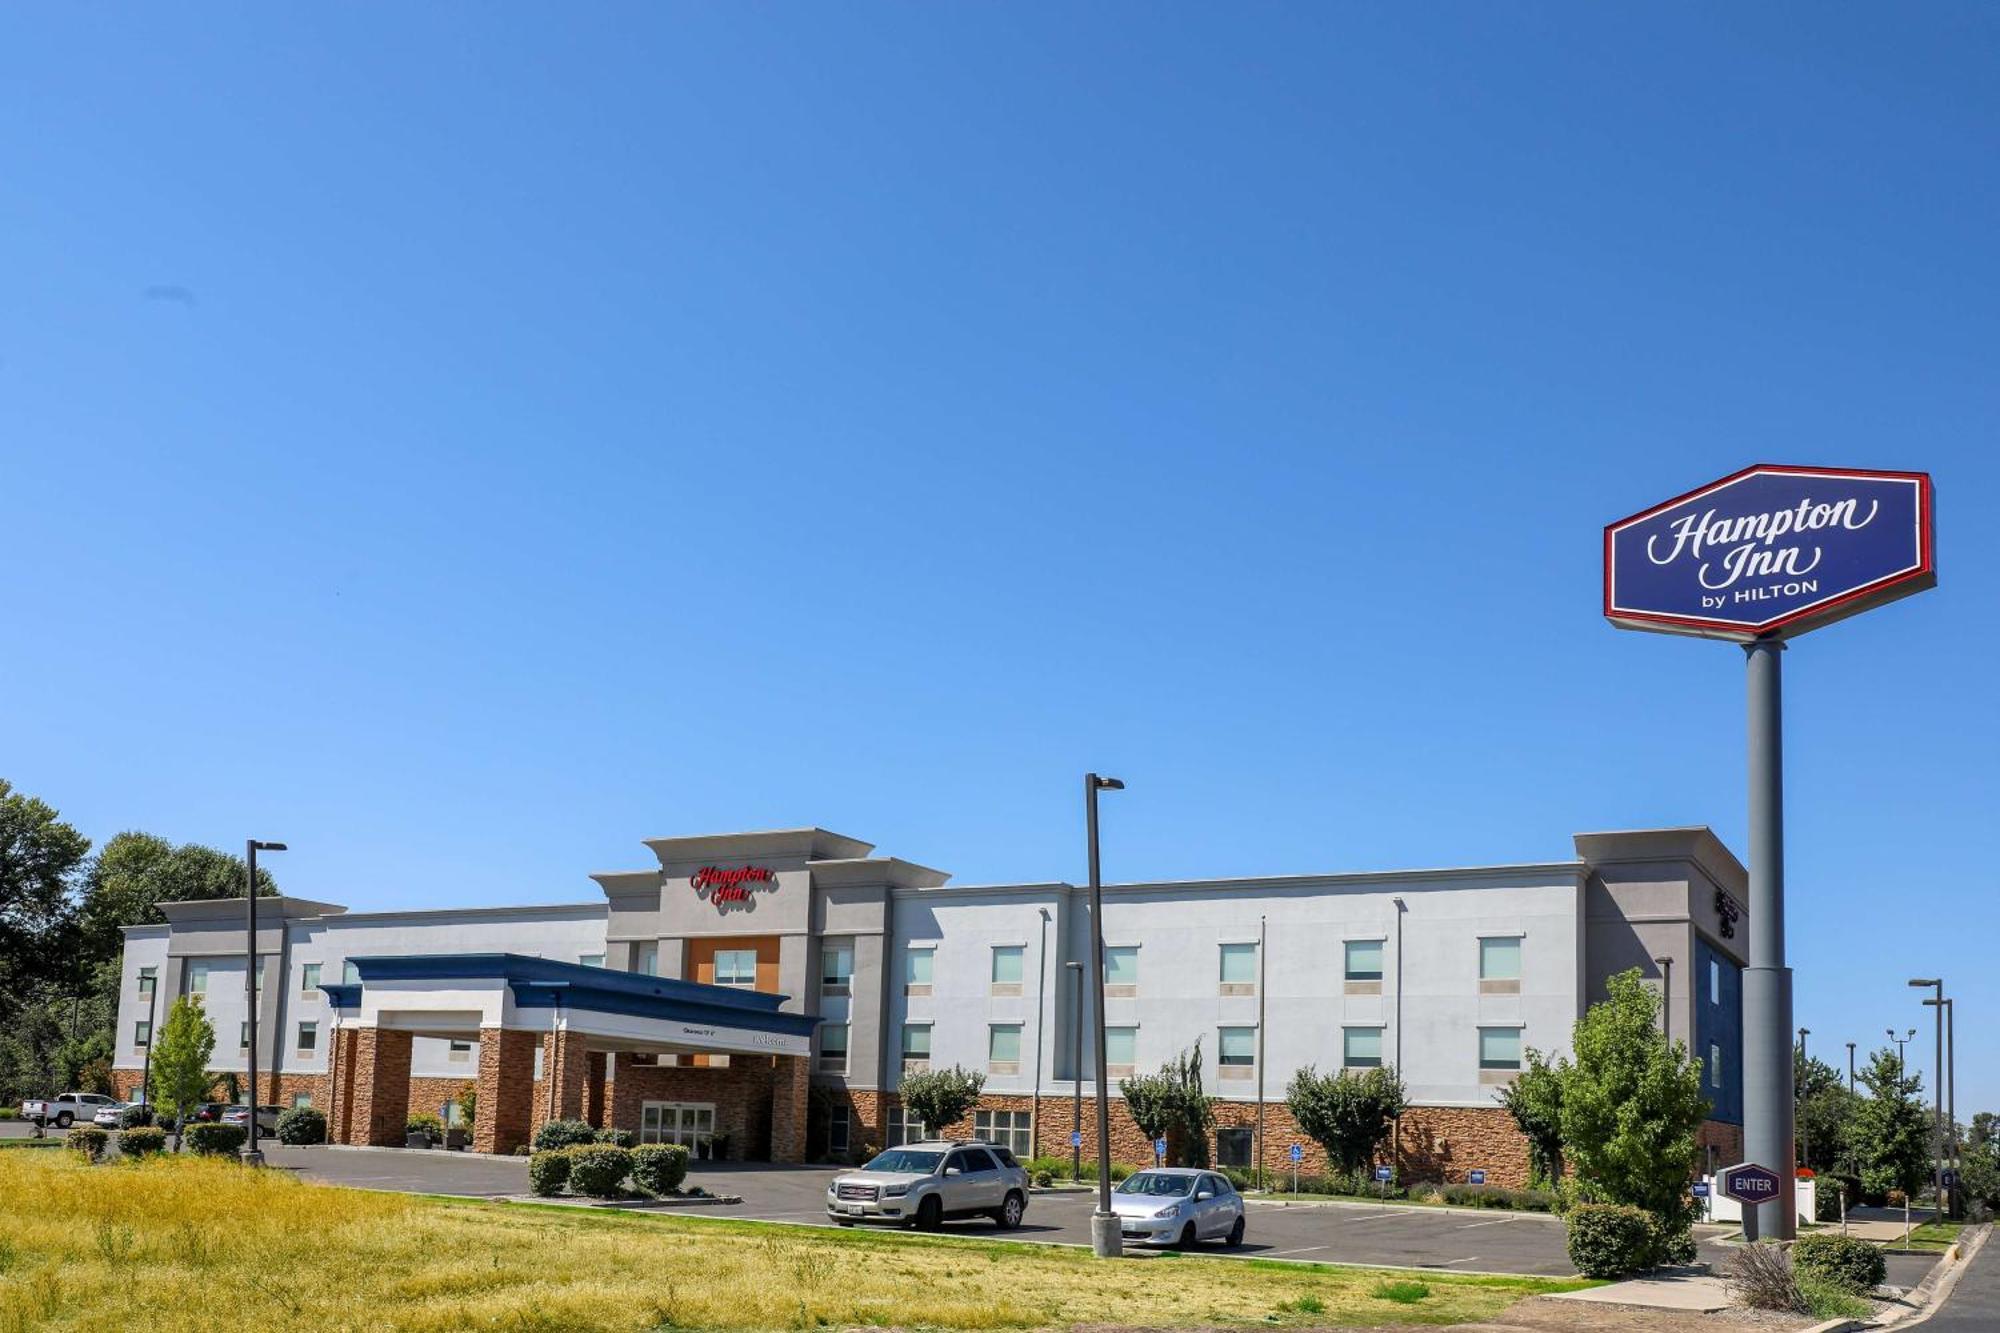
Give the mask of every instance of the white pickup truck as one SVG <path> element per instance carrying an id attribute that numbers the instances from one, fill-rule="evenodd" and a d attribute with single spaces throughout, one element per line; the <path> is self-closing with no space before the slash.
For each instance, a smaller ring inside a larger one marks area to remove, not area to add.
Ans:
<path id="1" fill-rule="evenodd" d="M 51 1124 L 67 1130 L 75 1122 L 89 1123 L 98 1111 L 106 1107 L 120 1105 L 115 1099 L 106 1095 L 76 1092 L 70 1092 L 54 1099 L 28 1099 L 23 1102 L 20 1109 L 20 1118 L 39 1124 Z"/>

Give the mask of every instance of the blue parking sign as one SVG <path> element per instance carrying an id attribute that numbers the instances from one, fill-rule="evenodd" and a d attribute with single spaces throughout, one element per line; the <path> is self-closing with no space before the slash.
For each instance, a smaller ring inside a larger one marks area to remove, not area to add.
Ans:
<path id="1" fill-rule="evenodd" d="M 1374 1178 L 1379 1182 L 1389 1182 L 1393 1176 L 1392 1168 L 1386 1165 L 1375 1167 Z"/>
<path id="2" fill-rule="evenodd" d="M 1704 1181 L 1697 1181 L 1692 1184 L 1691 1188 L 1693 1197 L 1706 1199 L 1710 1194 L 1710 1184 Z"/>
<path id="3" fill-rule="evenodd" d="M 1478 1186 L 1486 1184 L 1486 1171 L 1482 1169 L 1473 1169 L 1468 1172 L 1468 1184 Z"/>
<path id="4" fill-rule="evenodd" d="M 1080 1147 L 1082 1142 L 1082 1136 L 1081 1132 L 1077 1130 L 1073 1130 L 1070 1136 L 1071 1147 Z"/>
<path id="5" fill-rule="evenodd" d="M 1157 1158 L 1163 1160 L 1167 1152 L 1167 1141 L 1163 1136 L 1155 1141 L 1154 1148 Z"/>
<path id="6" fill-rule="evenodd" d="M 1290 1146 L 1289 1152 L 1290 1160 L 1295 1163 L 1302 1161 L 1303 1155 L 1302 1145 L 1294 1144 Z"/>

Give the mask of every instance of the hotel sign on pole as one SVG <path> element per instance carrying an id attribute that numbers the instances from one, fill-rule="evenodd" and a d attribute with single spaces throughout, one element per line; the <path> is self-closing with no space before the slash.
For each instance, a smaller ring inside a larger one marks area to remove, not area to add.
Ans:
<path id="1" fill-rule="evenodd" d="M 1793 636 L 1935 585 L 1932 492 L 1927 474 L 1757 465 L 1609 525 L 1604 530 L 1604 614 L 1622 628 L 1746 641 Z"/>

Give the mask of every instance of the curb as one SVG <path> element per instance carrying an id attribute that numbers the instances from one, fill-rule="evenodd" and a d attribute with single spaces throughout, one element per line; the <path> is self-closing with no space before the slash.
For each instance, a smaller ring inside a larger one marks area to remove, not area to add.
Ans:
<path id="1" fill-rule="evenodd" d="M 1942 1259 L 1908 1295 L 1907 1299 L 1917 1308 L 1889 1312 L 1869 1320 L 1839 1319 L 1812 1326 L 1800 1333 L 1846 1333 L 1850 1330 L 1880 1329 L 1895 1326 L 1913 1326 L 1929 1321 L 1948 1298 L 1974 1256 L 1984 1247 L 1991 1230 L 1990 1225 L 1975 1228 L 1969 1238 L 1963 1238 L 1946 1251 Z"/>

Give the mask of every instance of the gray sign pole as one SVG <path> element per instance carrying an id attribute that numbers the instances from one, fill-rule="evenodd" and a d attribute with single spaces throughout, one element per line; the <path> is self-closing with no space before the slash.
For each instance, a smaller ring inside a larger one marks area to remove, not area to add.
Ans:
<path id="1" fill-rule="evenodd" d="M 1749 821 L 1749 964 L 1743 976 L 1744 1065 L 1744 1158 L 1767 1167 L 1780 1179 L 1777 1194 L 1769 1203 L 1743 1206 L 1746 1238 L 1793 1239 L 1796 1225 L 1792 1016 L 1792 977 L 1785 961 L 1781 655 L 1786 645 L 1774 639 L 1747 643 Z"/>

